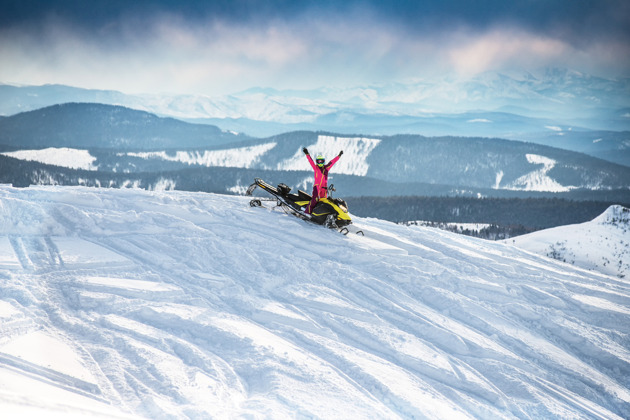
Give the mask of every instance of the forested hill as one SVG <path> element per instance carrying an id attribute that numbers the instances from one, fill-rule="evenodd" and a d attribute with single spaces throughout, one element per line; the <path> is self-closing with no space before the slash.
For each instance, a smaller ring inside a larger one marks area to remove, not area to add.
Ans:
<path id="1" fill-rule="evenodd" d="M 461 223 L 487 223 L 506 227 L 519 225 L 529 230 L 537 230 L 562 225 L 580 223 L 592 220 L 616 202 L 601 200 L 578 201 L 556 198 L 490 198 L 456 197 L 354 197 L 346 199 L 353 212 L 360 216 L 368 216 L 398 222 L 419 221 Z"/>
<path id="2" fill-rule="evenodd" d="M 14 149 L 57 147 L 66 147 L 91 149 L 148 150 L 199 147 L 210 147 L 247 139 L 248 137 L 222 131 L 216 126 L 188 123 L 171 118 L 162 118 L 150 113 L 118 106 L 89 103 L 66 103 L 35 110 L 0 119 L 0 145 Z"/>
<path id="3" fill-rule="evenodd" d="M 46 160 L 60 148 L 87 151 L 93 159 L 90 167 L 101 172 L 163 172 L 195 167 L 226 167 L 276 171 L 302 171 L 310 169 L 300 150 L 307 146 L 312 153 L 322 153 L 329 159 L 344 149 L 345 155 L 334 168 L 332 174 L 364 176 L 397 184 L 421 183 L 454 186 L 460 189 L 479 188 L 502 190 L 562 192 L 577 189 L 600 190 L 626 188 L 630 185 L 630 167 L 609 162 L 584 154 L 532 143 L 475 137 L 427 137 L 419 135 L 378 136 L 374 135 L 345 136 L 334 133 L 300 131 L 259 139 L 222 131 L 214 126 L 188 123 L 118 106 L 71 103 L 19 114 L 0 120 L 0 150 L 12 157 L 63 166 L 64 162 Z M 402 194 L 394 188 L 389 195 Z M 233 179 L 226 191 L 237 183 Z"/>

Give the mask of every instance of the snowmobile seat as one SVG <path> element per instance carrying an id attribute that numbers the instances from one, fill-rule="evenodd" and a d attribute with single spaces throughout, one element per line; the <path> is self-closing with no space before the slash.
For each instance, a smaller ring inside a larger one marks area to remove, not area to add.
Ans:
<path id="1" fill-rule="evenodd" d="M 301 190 L 298 190 L 298 195 L 297 193 L 298 199 L 295 201 L 310 201 L 312 197 L 308 194 L 305 192 Z"/>
<path id="2" fill-rule="evenodd" d="M 287 196 L 291 201 L 295 202 L 299 202 L 310 201 L 312 197 L 303 191 L 299 190 L 297 194 L 293 193 L 287 195 Z"/>
<path id="3" fill-rule="evenodd" d="M 283 196 L 287 196 L 291 190 L 291 188 L 285 184 L 284 183 L 280 183 L 277 187 L 277 191 Z"/>

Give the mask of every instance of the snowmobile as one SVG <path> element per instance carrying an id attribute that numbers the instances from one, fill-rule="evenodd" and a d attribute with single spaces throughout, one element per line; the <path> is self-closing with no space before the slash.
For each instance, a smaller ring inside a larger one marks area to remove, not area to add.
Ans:
<path id="1" fill-rule="evenodd" d="M 348 207 L 346 203 L 343 199 L 332 197 L 331 192 L 335 192 L 334 185 L 328 186 L 329 197 L 320 199 L 310 214 L 304 210 L 311 200 L 311 195 L 298 189 L 297 193 L 291 193 L 291 188 L 282 183 L 275 187 L 271 185 L 259 178 L 255 178 L 254 182 L 247 190 L 246 195 L 251 195 L 256 188 L 258 187 L 275 197 L 265 199 L 259 198 L 255 198 L 250 201 L 250 206 L 255 207 L 260 207 L 264 201 L 276 201 L 278 206 L 282 207 L 286 212 L 301 218 L 327 227 L 340 229 L 342 233 L 347 234 L 348 230 L 346 227 L 352 223 L 351 219 L 348 213 Z"/>

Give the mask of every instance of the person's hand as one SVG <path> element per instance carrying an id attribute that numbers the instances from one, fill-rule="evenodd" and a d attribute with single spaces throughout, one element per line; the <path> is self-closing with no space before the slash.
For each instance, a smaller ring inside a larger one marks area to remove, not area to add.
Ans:
<path id="1" fill-rule="evenodd" d="M 339 152 L 338 156 L 339 156 L 343 155 L 344 151 L 343 153 L 343 150 Z"/>
<path id="2" fill-rule="evenodd" d="M 307 155 L 309 155 L 308 149 L 305 147 L 302 149 L 304 154 Z"/>

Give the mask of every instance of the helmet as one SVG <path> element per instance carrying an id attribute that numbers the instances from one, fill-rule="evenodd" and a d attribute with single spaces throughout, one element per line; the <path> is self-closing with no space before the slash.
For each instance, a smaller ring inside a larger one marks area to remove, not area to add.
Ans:
<path id="1" fill-rule="evenodd" d="M 325 158 L 320 154 L 319 154 L 316 159 L 316 162 L 318 166 L 323 166 L 325 163 Z"/>

